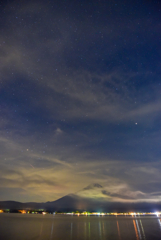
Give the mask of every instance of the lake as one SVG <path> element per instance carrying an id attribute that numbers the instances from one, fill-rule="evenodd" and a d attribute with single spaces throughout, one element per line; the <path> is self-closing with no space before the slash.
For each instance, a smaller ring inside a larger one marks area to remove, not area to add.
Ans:
<path id="1" fill-rule="evenodd" d="M 0 240 L 37 240 L 35 239 L 44 240 L 76 240 L 74 239 L 83 240 L 156 240 L 161 239 L 161 218 L 153 216 L 142 216 L 138 217 L 124 216 L 78 216 L 54 215 L 46 214 L 48 215 L 26 214 L 2 213 L 0 215 Z"/>

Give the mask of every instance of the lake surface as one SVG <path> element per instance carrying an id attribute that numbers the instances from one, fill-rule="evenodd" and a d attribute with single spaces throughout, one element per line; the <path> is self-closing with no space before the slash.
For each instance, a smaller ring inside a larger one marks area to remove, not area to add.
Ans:
<path id="1" fill-rule="evenodd" d="M 83 240 L 156 240 L 161 239 L 161 218 L 150 216 L 131 217 L 129 216 L 124 217 L 124 216 L 75 216 L 55 215 L 46 215 L 24 214 L 2 213 L 0 216 L 0 240 L 37 240 L 35 239 L 44 240 L 76 240 L 74 239 Z"/>

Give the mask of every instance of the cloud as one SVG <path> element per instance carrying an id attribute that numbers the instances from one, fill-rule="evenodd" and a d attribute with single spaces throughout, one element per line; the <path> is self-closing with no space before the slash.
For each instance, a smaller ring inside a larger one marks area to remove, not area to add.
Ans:
<path id="1" fill-rule="evenodd" d="M 82 17 L 81 23 L 77 14 L 70 16 L 66 10 L 51 10 L 49 3 L 21 3 L 15 12 L 11 3 L 6 6 L 6 18 L 4 15 L 4 28 L 0 36 L 0 41 L 2 52 L 0 59 L 1 85 L 1 96 L 3 100 L 1 106 L 0 133 L 0 146 L 1 186 L 8 189 L 7 196 L 12 196 L 13 200 L 18 196 L 9 193 L 13 187 L 18 194 L 32 195 L 34 200 L 54 200 L 67 194 L 76 192 L 94 182 L 103 183 L 105 188 L 104 192 L 98 192 L 89 193 L 90 196 L 106 198 L 123 201 L 127 198 L 135 200 L 140 199 L 151 199 L 153 194 L 158 201 L 160 194 L 158 190 L 160 186 L 156 184 L 160 181 L 160 165 L 156 166 L 160 159 L 160 124 L 160 86 L 158 82 L 161 74 L 154 70 L 159 66 L 158 58 L 152 63 L 149 47 L 158 46 L 159 26 L 154 19 L 144 18 L 136 19 L 134 15 L 129 23 L 129 16 L 124 15 L 120 24 L 113 24 L 112 16 L 107 14 L 108 21 L 101 21 L 93 25 L 93 20 L 86 12 Z M 151 41 L 151 33 L 155 34 L 155 41 Z M 151 178 L 155 181 L 156 187 L 154 192 L 154 187 Z M 150 190 L 144 185 L 151 184 Z M 146 61 L 146 57 L 150 60 L 150 64 Z M 119 38 L 123 32 L 123 39 Z M 146 42 L 144 49 L 142 42 Z M 72 11 L 73 7 L 67 6 Z M 144 32 L 139 26 L 143 26 Z"/>
<path id="2" fill-rule="evenodd" d="M 58 127 L 55 131 L 56 135 L 59 135 L 63 133 L 63 131 L 59 128 Z"/>

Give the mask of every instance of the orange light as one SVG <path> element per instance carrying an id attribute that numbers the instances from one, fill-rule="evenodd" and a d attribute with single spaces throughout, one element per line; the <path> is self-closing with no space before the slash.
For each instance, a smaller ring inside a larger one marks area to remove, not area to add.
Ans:
<path id="1" fill-rule="evenodd" d="M 0 210 L 0 213 L 3 213 L 3 210 Z"/>
<path id="2" fill-rule="evenodd" d="M 20 213 L 25 214 L 26 214 L 26 210 L 18 210 Z"/>

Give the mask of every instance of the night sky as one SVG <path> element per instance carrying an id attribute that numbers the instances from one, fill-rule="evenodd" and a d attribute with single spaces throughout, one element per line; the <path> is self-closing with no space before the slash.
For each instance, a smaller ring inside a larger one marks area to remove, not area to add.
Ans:
<path id="1" fill-rule="evenodd" d="M 31 201 L 52 201 L 71 193 L 84 194 L 81 190 L 91 184 L 100 184 L 104 190 L 93 193 L 89 190 L 88 197 L 95 198 L 103 198 L 112 201 L 161 201 L 161 5 L 160 1 L 90 0 L 82 0 L 32 1 L 1 1 L 0 12 L 0 170 L 0 200 Z"/>

